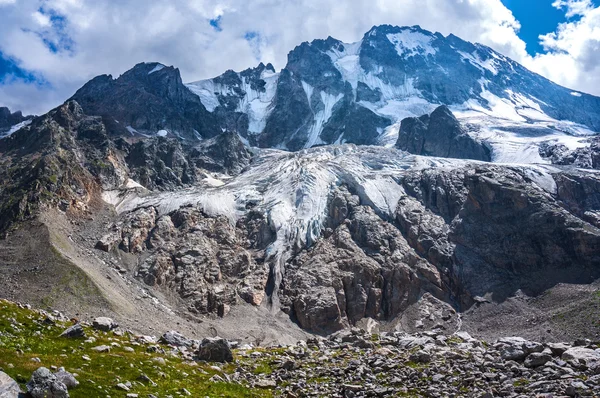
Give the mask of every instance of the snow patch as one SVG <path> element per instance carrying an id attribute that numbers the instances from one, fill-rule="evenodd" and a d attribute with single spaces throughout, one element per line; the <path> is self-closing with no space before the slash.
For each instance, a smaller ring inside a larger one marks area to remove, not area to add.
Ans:
<path id="1" fill-rule="evenodd" d="M 219 97 L 234 96 L 240 98 L 238 105 L 234 111 L 247 114 L 249 118 L 249 132 L 255 134 L 261 133 L 266 126 L 266 122 L 272 110 L 272 104 L 276 92 L 279 73 L 274 73 L 268 70 L 264 70 L 261 75 L 261 79 L 265 81 L 264 91 L 255 90 L 246 78 L 238 74 L 242 82 L 240 86 L 233 87 L 215 83 L 213 79 L 204 80 L 188 84 L 187 87 L 195 94 L 199 96 L 202 103 L 209 112 L 213 112 L 220 104 Z M 245 94 L 239 97 L 239 90 Z"/>
<path id="2" fill-rule="evenodd" d="M 156 134 L 157 136 L 162 137 L 166 137 L 168 135 L 168 131 L 166 130 L 159 130 Z"/>
<path id="3" fill-rule="evenodd" d="M 147 74 L 149 75 L 153 73 L 157 72 L 165 68 L 165 65 L 159 64 L 158 64 Z"/>
<path id="4" fill-rule="evenodd" d="M 24 121 L 12 126 L 8 131 L 0 135 L 4 137 L 9 136 L 13 134 L 22 128 L 28 126 L 30 123 L 31 125 L 32 120 L 26 120 Z"/>
<path id="5" fill-rule="evenodd" d="M 415 32 L 408 30 L 401 31 L 403 32 L 392 34 L 387 34 L 387 37 L 390 42 L 395 45 L 396 50 L 399 56 L 403 57 L 404 56 L 411 57 L 417 55 L 434 55 L 437 51 L 431 44 L 433 40 L 433 37 L 419 32 Z"/>
<path id="6" fill-rule="evenodd" d="M 484 60 L 480 57 L 479 53 L 476 51 L 470 54 L 464 52 L 458 51 L 461 56 L 463 60 L 467 60 L 474 66 L 481 70 L 482 72 L 486 70 L 490 71 L 494 75 L 498 75 L 498 69 L 495 60 L 491 58 Z"/>
<path id="7" fill-rule="evenodd" d="M 577 92 L 571 92 L 570 94 L 573 96 L 577 97 L 581 97 L 582 95 L 581 93 Z"/>
<path id="8" fill-rule="evenodd" d="M 314 120 L 309 130 L 308 139 L 305 148 L 309 148 L 315 145 L 323 143 L 319 136 L 323 130 L 324 125 L 328 122 L 332 115 L 334 106 L 345 96 L 342 93 L 335 96 L 322 91 L 320 93 L 321 101 L 323 108 L 314 115 Z"/>
<path id="9" fill-rule="evenodd" d="M 130 133 L 132 136 L 139 133 L 138 132 L 135 128 L 134 128 L 131 126 L 126 126 L 126 128 Z"/>

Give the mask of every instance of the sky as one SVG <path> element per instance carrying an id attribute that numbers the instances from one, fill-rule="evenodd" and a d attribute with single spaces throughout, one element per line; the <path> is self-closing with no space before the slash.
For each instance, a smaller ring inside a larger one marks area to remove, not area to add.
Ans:
<path id="1" fill-rule="evenodd" d="M 447 35 L 452 33 L 466 40 L 487 45 L 521 63 L 528 68 L 558 83 L 577 90 L 600 95 L 600 0 L 345 0 L 165 0 L 0 0 L 0 106 L 40 115 L 63 102 L 88 80 L 100 74 L 111 74 L 116 77 L 140 62 L 159 62 L 180 68 L 184 82 L 190 82 L 219 75 L 228 69 L 240 70 L 270 61 L 278 69 L 285 67 L 288 52 L 302 42 L 331 36 L 346 42 L 357 42 L 374 24 L 415 25 Z"/>

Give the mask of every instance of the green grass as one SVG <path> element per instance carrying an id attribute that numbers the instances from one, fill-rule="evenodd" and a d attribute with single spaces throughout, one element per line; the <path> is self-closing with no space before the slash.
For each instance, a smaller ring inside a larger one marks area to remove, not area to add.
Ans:
<path id="1" fill-rule="evenodd" d="M 167 353 L 155 353 L 147 352 L 148 345 L 135 345 L 130 336 L 117 336 L 112 333 L 103 333 L 84 326 L 87 338 L 92 337 L 97 341 L 87 344 L 84 339 L 71 339 L 58 336 L 69 325 L 60 323 L 56 325 L 43 324 L 44 316 L 37 312 L 22 308 L 13 303 L 0 300 L 0 368 L 24 386 L 34 370 L 41 366 L 62 366 L 75 375 L 81 385 L 69 391 L 71 397 L 124 396 L 124 392 L 115 388 L 117 383 L 129 381 L 133 384 L 130 392 L 137 393 L 142 397 L 152 393 L 158 396 L 179 395 L 185 387 L 193 396 L 204 397 L 271 397 L 274 391 L 263 389 L 251 389 L 235 383 L 214 383 L 208 380 L 214 375 L 222 372 L 210 367 L 216 365 L 221 367 L 223 373 L 232 374 L 238 364 L 214 364 L 187 362 L 176 356 L 170 356 L 168 347 L 162 347 Z M 98 353 L 90 349 L 96 345 L 114 345 L 109 353 Z M 143 373 L 158 385 L 154 386 L 138 380 Z M 161 365 L 154 360 L 159 357 L 166 359 L 166 365 Z M 125 347 L 132 347 L 135 352 L 126 352 Z M 84 355 L 90 357 L 90 361 L 82 359 Z M 41 362 L 34 362 L 32 358 L 39 358 Z"/>

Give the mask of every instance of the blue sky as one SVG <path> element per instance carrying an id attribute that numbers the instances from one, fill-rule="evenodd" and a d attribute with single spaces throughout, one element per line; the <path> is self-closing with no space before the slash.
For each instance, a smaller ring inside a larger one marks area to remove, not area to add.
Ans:
<path id="1" fill-rule="evenodd" d="M 521 28 L 518 35 L 527 44 L 527 52 L 531 55 L 545 52 L 543 47 L 540 43 L 539 36 L 555 31 L 559 24 L 568 21 L 563 10 L 560 10 L 552 6 L 553 0 L 502 0 L 502 2 L 507 8 L 511 10 L 516 19 L 520 22 Z M 600 5 L 600 0 L 593 0 L 592 3 L 597 6 Z M 571 19 L 578 19 L 576 17 Z"/>
<path id="2" fill-rule="evenodd" d="M 285 67 L 288 52 L 302 42 L 331 36 L 346 42 L 356 42 L 374 25 L 389 24 L 401 26 L 419 25 L 426 29 L 447 35 L 452 33 L 466 40 L 487 45 L 558 83 L 575 89 L 600 95 L 600 0 L 377 0 L 347 0 L 342 8 L 338 0 L 313 0 L 271 0 L 267 1 L 229 0 L 102 0 L 0 0 L 0 104 L 29 113 L 43 113 L 67 99 L 88 80 L 100 74 L 118 75 L 140 62 L 158 62 L 179 67 L 184 81 L 189 82 L 216 76 L 228 69 L 241 70 L 263 63 L 272 63 L 277 70 Z"/>

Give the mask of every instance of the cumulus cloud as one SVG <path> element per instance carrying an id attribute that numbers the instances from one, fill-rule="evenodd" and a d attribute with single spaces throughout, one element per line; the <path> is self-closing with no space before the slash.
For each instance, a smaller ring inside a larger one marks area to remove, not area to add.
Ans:
<path id="1" fill-rule="evenodd" d="M 587 51 L 596 47 L 590 39 L 576 51 L 571 47 L 563 48 L 583 34 L 593 34 L 580 26 L 562 25 L 557 32 L 542 39 L 549 52 L 546 56 L 528 57 L 524 43 L 518 36 L 519 23 L 500 0 L 351 0 L 342 5 L 336 0 L 191 0 L 121 0 L 117 3 L 101 0 L 0 0 L 0 52 L 18 63 L 19 67 L 38 77 L 43 83 L 34 83 L 13 78 L 0 85 L 0 102 L 31 112 L 42 113 L 72 95 L 74 91 L 93 76 L 104 73 L 118 75 L 139 62 L 156 61 L 179 67 L 186 82 L 215 76 L 227 69 L 239 70 L 256 65 L 260 61 L 273 63 L 277 69 L 285 66 L 287 53 L 301 42 L 331 36 L 347 42 L 357 41 L 374 25 L 384 24 L 403 25 L 420 25 L 426 29 L 446 34 L 453 33 L 467 40 L 481 42 L 564 84 L 579 88 L 585 67 L 593 67 L 594 57 Z M 585 20 L 594 9 L 587 0 L 557 0 L 555 5 L 570 14 L 583 16 L 574 24 L 586 24 Z M 582 73 L 569 79 L 553 69 L 553 65 L 560 65 L 561 71 L 580 66 Z"/>
<path id="2" fill-rule="evenodd" d="M 590 0 L 558 0 L 553 3 L 554 7 L 565 10 L 567 17 L 574 19 L 559 25 L 556 31 L 540 36 L 541 43 L 547 52 L 524 60 L 525 65 L 531 69 L 563 85 L 582 91 L 600 95 L 600 7 L 595 7 Z"/>

